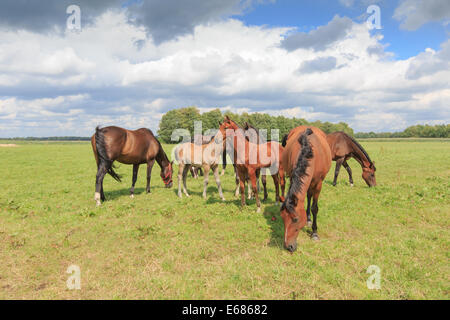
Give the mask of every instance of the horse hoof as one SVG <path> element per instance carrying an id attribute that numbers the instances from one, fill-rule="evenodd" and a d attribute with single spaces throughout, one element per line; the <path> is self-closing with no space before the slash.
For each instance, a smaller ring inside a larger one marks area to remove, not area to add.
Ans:
<path id="1" fill-rule="evenodd" d="M 101 202 L 97 201 L 96 204 L 97 207 L 100 207 L 101 206 Z"/>
<path id="2" fill-rule="evenodd" d="M 312 227 L 312 221 L 307 221 L 307 227 Z"/>
<path id="3" fill-rule="evenodd" d="M 221 198 L 224 203 L 226 200 L 225 198 Z"/>
<path id="4" fill-rule="evenodd" d="M 354 185 L 352 184 L 349 185 L 352 187 L 354 187 Z"/>
<path id="5" fill-rule="evenodd" d="M 132 200 L 134 198 L 134 194 L 131 194 L 130 197 Z"/>
<path id="6" fill-rule="evenodd" d="M 320 239 L 318 235 L 314 233 L 314 234 L 311 235 L 311 239 L 314 241 L 319 241 Z"/>
<path id="7" fill-rule="evenodd" d="M 261 208 L 259 206 L 257 209 L 257 213 L 260 213 L 261 212 Z"/>

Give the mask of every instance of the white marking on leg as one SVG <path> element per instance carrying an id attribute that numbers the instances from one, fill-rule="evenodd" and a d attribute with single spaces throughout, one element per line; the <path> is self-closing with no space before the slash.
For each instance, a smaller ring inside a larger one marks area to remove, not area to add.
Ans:
<path id="1" fill-rule="evenodd" d="M 100 202 L 101 197 L 99 192 L 95 192 L 94 200 L 96 201 L 97 206 L 100 206 L 101 204 L 101 200 Z"/>

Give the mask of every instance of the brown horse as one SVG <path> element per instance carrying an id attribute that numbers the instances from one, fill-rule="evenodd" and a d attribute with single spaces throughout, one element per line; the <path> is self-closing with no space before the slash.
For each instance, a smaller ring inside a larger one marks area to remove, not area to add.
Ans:
<path id="1" fill-rule="evenodd" d="M 217 184 L 220 198 L 224 201 L 225 199 L 223 195 L 218 169 L 225 146 L 225 130 L 223 125 L 220 125 L 219 130 L 216 135 L 209 139 L 209 142 L 203 143 L 185 142 L 176 147 L 175 152 L 175 157 L 179 165 L 178 180 L 178 196 L 182 198 L 181 183 L 183 184 L 183 191 L 188 198 L 189 196 L 186 184 L 187 174 L 192 167 L 198 168 L 202 167 L 204 174 L 204 184 L 203 197 L 205 200 L 209 177 L 209 170 L 212 169 L 214 173 L 216 184 Z"/>
<path id="2" fill-rule="evenodd" d="M 281 155 L 283 152 L 283 148 L 279 143 L 274 141 L 263 143 L 254 143 L 246 139 L 244 132 L 236 123 L 226 116 L 223 124 L 226 130 L 227 138 L 231 138 L 231 147 L 233 151 L 233 161 L 237 171 L 239 179 L 241 198 L 241 206 L 246 206 L 245 197 L 245 183 L 248 177 L 252 186 L 252 190 L 256 200 L 257 208 L 257 212 L 260 212 L 260 202 L 257 189 L 257 181 L 261 168 L 275 167 L 276 172 L 272 172 L 272 177 L 275 185 L 276 193 L 276 202 L 280 202 L 279 187 L 281 183 L 282 194 L 284 195 L 285 182 L 284 175 L 284 170 L 281 164 Z M 267 154 L 260 154 L 261 149 L 266 150 Z M 229 135 L 230 131 L 234 134 Z M 263 156 L 268 159 L 262 159 Z"/>
<path id="3" fill-rule="evenodd" d="M 335 132 L 327 135 L 327 141 L 330 147 L 333 161 L 336 161 L 336 165 L 333 185 L 336 186 L 337 178 L 342 164 L 348 173 L 350 185 L 353 186 L 353 181 L 351 167 L 347 164 L 347 160 L 353 157 L 362 167 L 362 177 L 369 187 L 373 187 L 376 186 L 376 182 L 375 173 L 376 169 L 374 164 L 365 150 L 355 139 L 343 132 Z"/>
<path id="4" fill-rule="evenodd" d="M 286 168 L 286 173 L 290 175 L 291 181 L 288 193 L 284 202 L 281 208 L 281 216 L 284 222 L 284 244 L 286 249 L 293 253 L 297 248 L 297 239 L 299 232 L 306 224 L 309 219 L 309 214 L 311 207 L 311 198 L 313 199 L 312 210 L 313 215 L 312 232 L 311 238 L 318 241 L 317 226 L 318 200 L 321 190 L 323 182 L 331 166 L 331 153 L 327 142 L 325 133 L 319 129 L 314 127 L 299 126 L 291 131 L 287 138 L 286 144 L 282 158 L 283 167 Z M 305 211 L 304 201 L 307 196 L 307 211 Z"/>
<path id="5" fill-rule="evenodd" d="M 114 126 L 102 128 L 97 127 L 95 134 L 91 137 L 91 142 L 97 164 L 97 168 L 95 200 L 100 206 L 100 200 L 105 201 L 105 196 L 103 190 L 103 180 L 106 173 L 110 174 L 116 181 L 121 181 L 120 177 L 113 169 L 113 161 L 117 161 L 124 164 L 133 164 L 133 171 L 132 186 L 130 190 L 131 197 L 134 197 L 134 188 L 137 178 L 139 165 L 147 163 L 147 184 L 146 191 L 150 194 L 150 184 L 152 168 L 156 159 L 161 169 L 161 177 L 166 187 L 168 188 L 172 187 L 172 162 L 170 162 L 160 143 L 154 136 L 151 130 L 143 128 L 133 131 Z"/>

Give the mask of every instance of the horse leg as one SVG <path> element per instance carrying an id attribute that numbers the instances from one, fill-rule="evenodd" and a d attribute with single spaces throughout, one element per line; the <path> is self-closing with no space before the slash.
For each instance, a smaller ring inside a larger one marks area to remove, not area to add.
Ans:
<path id="1" fill-rule="evenodd" d="M 222 168 L 221 175 L 222 177 L 225 173 L 226 168 L 227 164 L 227 154 L 225 149 L 222 154 Z"/>
<path id="2" fill-rule="evenodd" d="M 338 174 L 339 174 L 340 168 L 343 162 L 343 159 L 341 158 L 337 160 L 336 161 L 335 173 L 334 177 L 333 186 L 336 186 Z"/>
<path id="3" fill-rule="evenodd" d="M 260 213 L 261 209 L 261 206 L 258 194 L 257 188 L 256 173 L 254 169 L 250 169 L 248 172 L 249 177 L 252 187 L 253 192 L 255 197 L 257 208 L 257 213 Z"/>
<path id="4" fill-rule="evenodd" d="M 133 167 L 132 184 L 130 191 L 130 197 L 133 198 L 134 198 L 134 191 L 135 185 L 137 178 L 139 168 L 139 164 L 134 164 Z"/>
<path id="5" fill-rule="evenodd" d="M 346 170 L 347 170 L 349 177 L 349 182 L 352 188 L 353 186 L 352 171 L 346 160 L 344 160 L 343 165 Z"/>
<path id="6" fill-rule="evenodd" d="M 233 165 L 235 176 L 235 185 L 236 183 L 235 197 L 238 197 L 239 196 L 240 188 L 240 179 L 237 171 L 235 166 Z"/>
<path id="7" fill-rule="evenodd" d="M 312 231 L 311 238 L 313 240 L 318 240 L 320 239 L 317 232 L 317 215 L 319 210 L 318 205 L 318 200 L 320 193 L 321 188 L 321 184 L 320 184 L 313 195 L 312 211 L 313 217 Z"/>
<path id="8" fill-rule="evenodd" d="M 155 159 L 151 160 L 147 163 L 147 180 L 146 193 L 150 193 L 151 192 L 150 188 L 151 178 L 151 174 L 153 166 L 155 162 Z"/>
<path id="9" fill-rule="evenodd" d="M 239 183 L 239 188 L 241 196 L 241 207 L 243 207 L 246 205 L 245 198 L 245 173 L 240 170 L 238 172 L 239 178 L 237 179 Z"/>
<path id="10" fill-rule="evenodd" d="M 284 201 L 285 195 L 285 175 L 284 170 L 280 165 L 279 169 L 279 173 L 278 171 L 279 177 L 281 188 L 281 196 L 282 196 L 281 200 Z"/>
<path id="11" fill-rule="evenodd" d="M 106 175 L 108 168 L 108 164 L 103 161 L 102 160 L 99 164 L 97 173 L 96 178 L 96 187 L 94 199 L 96 202 L 97 206 L 101 206 L 101 194 L 103 186 L 103 180 L 105 175 Z"/>
<path id="12" fill-rule="evenodd" d="M 181 185 L 182 181 L 182 177 L 185 166 L 185 164 L 184 163 L 180 161 L 179 163 L 178 178 L 178 197 L 181 198 L 182 198 Z"/>
<path id="13" fill-rule="evenodd" d="M 247 178 L 248 193 L 247 198 L 248 200 L 252 199 L 254 195 L 253 196 L 252 188 L 249 177 L 247 175 L 246 179 Z"/>
<path id="14" fill-rule="evenodd" d="M 203 197 L 206 201 L 207 196 L 206 195 L 207 188 L 209 180 L 209 172 L 210 168 L 209 165 L 204 165 L 204 184 Z"/>
<path id="15" fill-rule="evenodd" d="M 268 195 L 267 190 L 267 185 L 266 187 L 267 181 L 267 176 L 264 174 L 262 174 L 261 177 L 261 183 L 262 181 L 264 191 L 264 195 L 263 202 L 267 200 Z"/>
<path id="16" fill-rule="evenodd" d="M 223 202 L 224 200 L 225 202 L 225 198 L 224 198 L 222 189 L 221 184 L 219 172 L 219 167 L 217 164 L 213 169 L 214 174 L 216 183 L 218 187 L 219 195 Z"/>
<path id="17" fill-rule="evenodd" d="M 184 167 L 182 175 L 183 183 L 183 191 L 187 197 L 191 197 L 190 196 L 187 191 L 187 184 L 186 186 L 187 175 L 192 165 L 188 164 Z"/>
<path id="18" fill-rule="evenodd" d="M 307 197 L 307 211 L 306 209 L 307 217 L 307 226 L 310 227 L 312 226 L 311 215 L 311 196 L 308 192 Z"/>
<path id="19" fill-rule="evenodd" d="M 280 200 L 279 189 L 279 182 L 278 173 L 273 175 L 272 176 L 275 187 L 276 195 L 276 205 L 279 205 Z"/>

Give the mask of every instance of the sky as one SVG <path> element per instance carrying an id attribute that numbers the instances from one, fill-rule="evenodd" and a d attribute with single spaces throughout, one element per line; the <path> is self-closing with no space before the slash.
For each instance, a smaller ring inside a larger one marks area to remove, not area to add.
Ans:
<path id="1" fill-rule="evenodd" d="M 45 1 L 5 0 L 0 3 L 0 137 L 53 136 L 90 136 L 96 126 L 116 125 L 132 129 L 147 127 L 156 132 L 162 115 L 170 109 L 196 105 L 202 113 L 217 108 L 225 111 L 253 113 L 257 112 L 331 122 L 346 122 L 357 132 L 400 131 L 411 125 L 450 123 L 450 0 L 318 0 L 314 1 L 284 0 L 124 0 L 49 0 Z M 76 11 L 67 10 L 71 4 L 80 8 L 79 25 Z M 367 10 L 375 4 L 379 10 Z"/>

